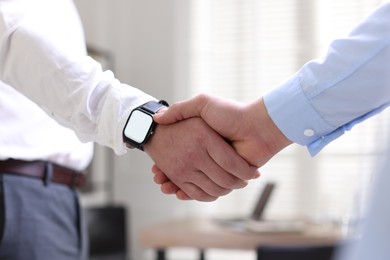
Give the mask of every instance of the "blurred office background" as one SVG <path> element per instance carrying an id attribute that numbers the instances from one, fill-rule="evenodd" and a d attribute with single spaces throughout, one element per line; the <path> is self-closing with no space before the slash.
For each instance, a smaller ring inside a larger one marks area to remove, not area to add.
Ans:
<path id="1" fill-rule="evenodd" d="M 343 36 L 383 1 L 379 0 L 166 0 L 75 0 L 83 21 L 88 45 L 108 69 L 112 69 L 121 81 L 171 103 L 205 92 L 245 102 L 252 101 L 285 80 L 310 59 L 322 56 L 333 38 Z M 251 182 L 245 189 L 236 191 L 211 203 L 177 201 L 175 197 L 163 195 L 153 182 L 151 170 L 152 161 L 140 151 L 132 151 L 123 156 L 117 157 L 108 149 L 96 146 L 96 156 L 91 168 L 92 176 L 89 190 L 83 193 L 84 206 L 124 205 L 127 209 L 127 248 L 132 260 L 154 259 L 153 251 L 140 245 L 138 239 L 140 229 L 154 223 L 183 216 L 224 216 L 248 214 L 265 182 L 271 180 L 277 182 L 277 188 L 266 213 L 268 217 L 308 217 L 336 223 L 361 216 L 380 150 L 389 127 L 387 121 L 390 113 L 386 112 L 357 126 L 350 132 L 325 148 L 319 156 L 311 158 L 305 148 L 293 145 L 272 159 L 262 170 L 262 178 Z M 254 252 L 239 251 L 209 250 L 206 258 L 212 260 L 254 259 Z M 196 259 L 196 252 L 192 249 L 169 250 L 169 259 Z"/>

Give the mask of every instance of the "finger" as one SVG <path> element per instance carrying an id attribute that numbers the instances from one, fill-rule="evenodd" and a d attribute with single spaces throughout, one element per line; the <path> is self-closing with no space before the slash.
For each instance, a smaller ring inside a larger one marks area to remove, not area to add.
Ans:
<path id="1" fill-rule="evenodd" d="M 231 189 L 223 188 L 217 185 L 206 176 L 202 173 L 198 173 L 196 178 L 192 178 L 192 183 L 187 183 L 181 184 L 182 189 L 186 189 L 191 196 L 187 196 L 195 199 L 198 198 L 211 196 L 213 197 L 217 197 L 225 195 L 231 192 Z M 161 184 L 161 191 L 165 194 L 173 194 L 178 192 L 181 188 L 170 180 L 164 175 L 159 175 L 154 177 L 157 184 Z M 193 185 L 197 187 L 197 189 L 193 189 Z M 160 178 L 157 181 L 156 178 L 158 177 Z M 181 191 L 185 194 L 183 190 Z"/>
<path id="2" fill-rule="evenodd" d="M 225 188 L 220 186 L 216 183 L 208 176 L 204 173 L 199 171 L 198 172 L 197 174 L 193 174 L 191 178 L 191 184 L 199 188 L 198 189 L 198 190 L 208 194 L 209 195 L 215 197 L 226 195 L 231 192 L 231 188 Z M 186 187 L 187 182 L 185 185 L 181 185 L 181 189 L 186 192 L 189 196 L 193 197 L 193 195 L 192 194 L 187 192 Z"/>
<path id="3" fill-rule="evenodd" d="M 156 184 L 162 184 L 170 181 L 165 174 L 156 174 L 153 179 Z"/>
<path id="4" fill-rule="evenodd" d="M 152 172 L 155 174 L 154 178 L 154 182 L 161 185 L 160 190 L 161 188 L 162 193 L 167 194 L 176 194 L 180 189 L 179 187 L 169 180 L 169 178 L 159 169 L 157 165 L 153 165 L 152 170 Z M 186 197 L 182 195 L 183 199 Z M 185 194 L 184 192 L 181 193 Z"/>
<path id="5" fill-rule="evenodd" d="M 194 200 L 183 191 L 179 189 L 176 185 L 171 182 L 165 182 L 161 187 L 162 194 L 163 193 L 167 195 L 176 194 L 176 197 L 181 200 Z"/>
<path id="6" fill-rule="evenodd" d="M 176 194 L 176 197 L 181 200 L 192 200 L 194 199 L 189 196 L 182 190 L 172 182 L 170 181 L 167 182 L 161 185 L 161 191 L 165 194 L 169 195 L 172 194 Z"/>
<path id="7" fill-rule="evenodd" d="M 176 197 L 180 200 L 193 200 L 193 198 L 189 197 L 184 191 L 180 190 L 178 190 L 177 194 L 176 192 Z"/>
<path id="8" fill-rule="evenodd" d="M 199 95 L 194 98 L 179 102 L 172 105 L 167 109 L 161 110 L 153 116 L 154 121 L 160 124 L 169 124 L 186 119 L 191 117 L 195 117 L 200 116 L 203 108 L 207 102 L 209 96 L 202 94 L 204 95 Z"/>
<path id="9" fill-rule="evenodd" d="M 155 164 L 154 164 L 151 169 L 152 173 L 157 174 L 155 173 L 162 172 L 159 167 Z"/>
<path id="10" fill-rule="evenodd" d="M 166 182 L 161 185 L 161 191 L 165 194 L 176 194 L 180 189 L 179 187 L 172 182 L 170 181 Z"/>
<path id="11" fill-rule="evenodd" d="M 232 174 L 224 169 L 214 161 L 210 156 L 210 162 L 205 162 L 201 165 L 199 169 L 207 174 L 207 178 L 210 183 L 207 189 L 203 189 L 207 192 L 213 195 L 227 195 L 220 192 L 222 191 L 220 188 L 227 190 L 235 189 L 239 189 L 247 186 L 248 182 L 237 177 Z M 204 179 L 202 182 L 192 177 L 191 181 L 198 186 L 204 188 L 206 183 Z M 217 191 L 210 191 L 213 189 L 217 189 Z"/>
<path id="12" fill-rule="evenodd" d="M 182 190 L 184 194 L 193 199 L 198 201 L 209 202 L 214 201 L 219 197 L 217 196 L 213 196 L 207 193 L 196 185 L 195 185 L 192 183 L 184 183 L 182 186 Z M 183 195 L 180 191 L 179 195 Z"/>
<path id="13" fill-rule="evenodd" d="M 154 178 L 153 178 L 155 183 L 158 184 L 162 184 L 171 180 L 166 176 L 164 172 L 162 172 L 155 164 L 152 169 L 152 171 L 154 174 Z"/>
<path id="14" fill-rule="evenodd" d="M 199 173 L 197 178 L 193 178 L 195 182 L 200 183 L 204 189 L 198 187 L 195 189 L 190 185 L 186 184 L 188 189 L 194 198 L 198 198 L 198 200 L 204 200 L 208 201 L 210 197 L 209 194 L 204 190 L 210 190 L 209 193 L 215 193 L 215 195 L 211 197 L 215 198 L 219 196 L 228 194 L 231 190 L 224 189 L 217 186 L 206 177 L 203 173 Z M 161 184 L 161 191 L 165 194 L 176 194 L 179 199 L 184 200 L 194 199 L 188 195 L 175 184 L 159 169 L 157 165 L 154 165 L 152 168 L 153 173 L 155 173 L 154 181 L 158 184 Z M 193 195 L 193 192 L 198 193 Z M 195 183 L 194 186 L 198 186 Z"/>
<path id="15" fill-rule="evenodd" d="M 242 181 L 240 182 L 233 178 L 220 179 L 221 176 L 217 176 L 218 180 L 216 178 L 215 181 L 223 187 L 236 188 L 241 188 L 246 186 L 248 180 L 259 178 L 260 174 L 259 169 L 256 167 L 251 165 L 236 152 L 233 147 L 226 142 L 222 139 L 212 138 L 207 143 L 207 150 L 210 156 L 215 163 L 224 170 Z M 237 185 L 233 186 L 230 185 Z"/>
<path id="16" fill-rule="evenodd" d="M 249 165 L 243 158 L 236 153 L 232 146 L 225 142 L 215 131 L 203 136 L 199 140 L 205 148 L 207 152 L 206 155 L 210 158 L 201 158 L 203 163 L 198 167 L 203 172 L 214 182 L 221 187 L 228 189 L 236 189 L 245 187 L 247 185 L 247 181 L 257 176 L 259 172 L 257 168 Z"/>

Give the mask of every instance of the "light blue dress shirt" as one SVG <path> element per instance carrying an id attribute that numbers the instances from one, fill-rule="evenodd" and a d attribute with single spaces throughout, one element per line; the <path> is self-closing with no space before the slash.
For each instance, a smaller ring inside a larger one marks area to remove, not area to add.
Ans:
<path id="1" fill-rule="evenodd" d="M 364 21 L 355 28 L 346 38 L 335 40 L 330 46 L 328 53 L 321 59 L 312 61 L 304 65 L 298 72 L 279 87 L 265 95 L 264 100 L 270 116 L 283 133 L 292 141 L 307 146 L 311 154 L 315 155 L 325 146 L 358 123 L 380 112 L 390 104 L 390 1 L 381 6 Z M 374 185 L 361 239 L 350 247 L 346 247 L 338 253 L 337 260 L 390 260 L 390 148 L 389 150 Z"/>
<path id="2" fill-rule="evenodd" d="M 316 154 L 326 145 L 343 134 L 346 130 L 350 130 L 354 125 L 381 111 L 390 104 L 390 1 L 380 7 L 364 21 L 359 25 L 345 38 L 336 40 L 331 44 L 326 56 L 320 59 L 311 61 L 303 66 L 295 75 L 283 84 L 265 95 L 264 100 L 269 113 L 276 124 L 289 139 L 299 144 L 306 145 L 312 155 Z"/>

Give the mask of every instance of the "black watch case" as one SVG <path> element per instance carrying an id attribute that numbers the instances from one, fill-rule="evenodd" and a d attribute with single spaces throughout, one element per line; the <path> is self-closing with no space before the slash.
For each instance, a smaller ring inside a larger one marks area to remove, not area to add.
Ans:
<path id="1" fill-rule="evenodd" d="M 123 130 L 123 138 L 124 142 L 130 146 L 130 148 L 137 148 L 143 151 L 143 146 L 148 142 L 149 138 L 153 135 L 156 125 L 153 119 L 153 115 L 158 112 L 162 108 L 168 106 L 168 103 L 164 101 L 150 101 L 134 109 L 131 113 L 127 121 Z"/>

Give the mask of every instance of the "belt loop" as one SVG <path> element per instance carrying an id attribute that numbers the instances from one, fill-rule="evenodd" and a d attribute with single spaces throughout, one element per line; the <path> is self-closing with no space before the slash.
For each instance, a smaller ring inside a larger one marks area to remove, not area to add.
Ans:
<path id="1" fill-rule="evenodd" d="M 48 186 L 51 181 L 53 173 L 53 166 L 51 162 L 47 161 L 45 163 L 45 170 L 44 185 L 47 186 Z"/>

